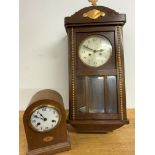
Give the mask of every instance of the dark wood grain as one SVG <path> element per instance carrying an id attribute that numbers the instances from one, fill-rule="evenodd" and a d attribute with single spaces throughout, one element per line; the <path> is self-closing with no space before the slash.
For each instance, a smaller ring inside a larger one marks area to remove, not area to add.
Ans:
<path id="1" fill-rule="evenodd" d="M 70 148 L 69 138 L 68 138 L 66 122 L 66 115 L 63 103 L 62 97 L 55 91 L 47 89 L 48 90 L 44 90 L 40 91 L 32 97 L 32 98 L 29 105 L 24 113 L 23 120 L 27 140 L 28 148 L 27 155 L 37 155 L 52 154 L 58 152 L 64 151 L 65 150 L 69 150 Z M 50 105 L 55 107 L 58 109 L 59 109 L 61 117 L 59 124 L 53 129 L 46 132 L 41 133 L 36 131 L 31 127 L 30 122 L 30 118 L 33 111 L 35 109 L 40 106 L 44 106 L 42 105 L 47 106 L 45 105 Z M 53 139 L 49 141 L 44 141 L 49 137 Z"/>
<path id="2" fill-rule="evenodd" d="M 109 8 L 101 6 L 90 6 L 92 7 L 87 7 L 80 10 L 70 17 L 65 17 L 65 26 L 68 36 L 69 46 L 68 51 L 69 49 L 69 90 L 69 113 L 68 122 L 76 128 L 80 132 L 108 132 L 118 128 L 130 122 L 127 120 L 126 111 L 126 102 L 124 64 L 123 47 L 123 43 L 122 34 L 122 30 L 118 33 L 118 26 L 122 28 L 122 26 L 126 23 L 126 14 L 121 14 Z M 82 41 L 92 35 L 100 35 L 105 37 L 111 43 L 112 47 L 112 55 L 110 59 L 109 59 L 107 63 L 97 68 L 88 66 L 83 63 L 79 58 L 79 54 L 78 54 L 80 43 L 81 45 Z M 89 113 L 90 95 L 87 82 L 89 77 L 104 77 L 104 94 L 103 94 L 105 105 L 105 113 L 101 112 Z M 113 113 L 108 111 L 110 96 L 108 88 L 107 79 L 110 76 L 115 76 L 116 80 L 116 85 L 112 85 L 116 91 L 117 97 L 113 97 L 115 101 L 113 102 L 118 109 L 116 111 L 118 112 Z M 87 108 L 86 112 L 79 112 L 79 108 L 81 105 L 78 100 L 78 96 L 79 92 L 77 92 L 77 79 L 83 77 L 84 77 L 83 87 L 84 91 L 85 104 Z M 87 17 L 83 17 L 83 14 L 93 9 L 97 9 L 104 12 L 107 15 L 94 20 Z M 74 104 L 73 101 L 73 85 L 74 87 Z M 118 60 L 118 48 L 119 49 L 120 56 Z M 73 53 L 76 54 L 74 58 L 72 57 Z M 121 62 L 121 67 L 117 64 Z M 120 68 L 122 73 L 120 77 L 120 75 Z M 75 66 L 73 70 L 72 66 Z M 74 77 L 74 81 L 72 80 Z M 120 81 L 122 82 L 120 85 Z M 119 92 L 123 91 L 123 93 Z"/>
<path id="3" fill-rule="evenodd" d="M 87 7 L 80 10 L 70 17 L 66 17 L 65 20 L 65 26 L 66 28 L 70 27 L 74 27 L 78 26 L 78 27 L 82 26 L 80 27 L 97 26 L 95 25 L 99 26 L 108 25 L 108 26 L 115 25 L 124 25 L 124 24 L 126 21 L 126 15 L 124 14 L 120 14 L 113 10 L 109 8 L 101 6 L 90 6 L 92 7 Z M 105 18 L 101 17 L 96 20 L 93 20 L 89 18 L 84 18 L 83 15 L 85 13 L 93 9 L 97 9 L 101 11 L 105 12 L 106 16 L 104 17 Z"/>
<path id="4" fill-rule="evenodd" d="M 88 76 L 86 75 L 91 76 L 96 76 L 94 75 L 102 76 L 106 75 L 107 76 L 113 75 L 117 75 L 117 70 L 115 69 L 111 69 L 97 70 L 91 70 L 81 69 L 83 70 L 79 69 L 81 70 L 77 70 L 77 76 Z"/>

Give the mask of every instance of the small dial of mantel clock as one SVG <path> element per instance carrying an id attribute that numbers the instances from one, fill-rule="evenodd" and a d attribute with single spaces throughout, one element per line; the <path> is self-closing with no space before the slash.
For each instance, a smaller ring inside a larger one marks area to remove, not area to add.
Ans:
<path id="1" fill-rule="evenodd" d="M 104 133 L 112 131 L 124 125 L 129 123 L 126 113 L 125 79 L 124 64 L 123 47 L 122 28 L 126 21 L 126 14 L 121 14 L 109 8 L 102 6 L 97 6 L 97 0 L 88 0 L 92 5 L 92 6 L 81 9 L 70 17 L 65 17 L 65 26 L 68 36 L 69 48 L 69 110 L 68 123 L 77 129 L 78 132 L 104 132 Z"/>
<path id="2" fill-rule="evenodd" d="M 42 132 L 46 132 L 56 127 L 58 124 L 60 120 L 60 115 L 58 111 L 57 109 L 56 111 L 56 108 L 48 106 L 44 106 L 40 107 L 33 112 L 30 119 L 31 120 L 31 124 L 34 130 L 35 129 L 37 131 Z"/>

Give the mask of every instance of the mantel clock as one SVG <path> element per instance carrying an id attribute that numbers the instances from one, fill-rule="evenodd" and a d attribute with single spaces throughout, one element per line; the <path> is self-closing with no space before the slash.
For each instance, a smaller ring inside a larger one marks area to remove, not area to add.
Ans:
<path id="1" fill-rule="evenodd" d="M 89 0 L 93 6 L 87 7 L 80 10 L 70 17 L 65 17 L 65 27 L 68 35 L 69 65 L 69 111 L 68 122 L 80 132 L 109 132 L 114 130 L 124 125 L 129 123 L 126 114 L 126 105 L 125 82 L 124 62 L 123 49 L 122 32 L 122 28 L 126 21 L 126 14 L 121 14 L 109 8 L 102 6 L 96 6 L 96 0 Z"/>
<path id="2" fill-rule="evenodd" d="M 33 96 L 29 104 L 24 113 L 23 120 L 27 142 L 27 151 L 26 155 L 51 155 L 56 153 L 59 152 L 65 151 L 70 149 L 70 143 L 67 130 L 66 119 L 66 112 L 64 108 L 63 100 L 61 96 L 58 92 L 49 89 L 45 89 L 38 92 Z"/>

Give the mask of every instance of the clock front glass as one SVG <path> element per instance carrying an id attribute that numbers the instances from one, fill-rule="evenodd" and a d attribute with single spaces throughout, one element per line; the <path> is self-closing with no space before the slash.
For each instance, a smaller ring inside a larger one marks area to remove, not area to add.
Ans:
<path id="1" fill-rule="evenodd" d="M 36 130 L 40 132 L 45 132 L 50 130 L 56 127 L 58 124 L 60 120 L 60 115 L 58 111 L 57 112 L 56 108 L 52 107 L 43 106 L 45 107 L 41 107 L 34 111 L 31 116 L 30 121 L 32 127 Z"/>
<path id="2" fill-rule="evenodd" d="M 112 54 L 112 46 L 108 39 L 107 39 L 103 36 L 97 35 L 93 35 L 88 37 L 80 44 L 79 49 L 79 57 L 80 59 L 85 65 L 93 67 L 99 67 L 105 64 L 110 58 Z"/>

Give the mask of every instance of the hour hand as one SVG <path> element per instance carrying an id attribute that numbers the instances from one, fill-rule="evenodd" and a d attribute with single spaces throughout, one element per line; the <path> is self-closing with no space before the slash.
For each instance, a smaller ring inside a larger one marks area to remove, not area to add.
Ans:
<path id="1" fill-rule="evenodd" d="M 97 52 L 103 52 L 105 50 L 103 49 L 99 49 L 101 50 L 97 50 Z"/>
<path id="2" fill-rule="evenodd" d="M 34 118 L 42 119 L 43 121 L 43 118 L 39 117 L 36 115 L 34 115 Z"/>

